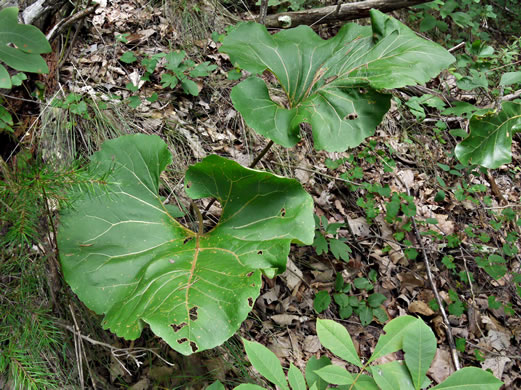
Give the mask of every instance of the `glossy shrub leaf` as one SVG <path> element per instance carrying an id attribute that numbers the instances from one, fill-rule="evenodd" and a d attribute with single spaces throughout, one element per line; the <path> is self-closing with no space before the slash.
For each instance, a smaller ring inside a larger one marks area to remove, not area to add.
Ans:
<path id="1" fill-rule="evenodd" d="M 316 330 L 317 328 L 317 334 L 322 345 L 328 349 L 334 354 L 344 360 L 359 367 L 363 366 L 359 358 L 351 338 L 344 326 L 331 320 L 317 319 Z"/>
<path id="2" fill-rule="evenodd" d="M 99 314 L 106 314 L 102 325 L 122 338 L 133 339 L 139 337 L 145 322 L 174 349 L 184 354 L 215 347 L 234 334 L 251 309 L 259 293 L 262 271 L 271 276 L 284 270 L 291 242 L 312 243 L 314 229 L 312 199 L 295 180 L 283 178 L 272 174 L 245 168 L 234 162 L 214 155 L 189 168 L 185 180 L 186 193 L 193 199 L 216 197 L 223 207 L 222 215 L 216 226 L 207 233 L 195 233 L 175 220 L 180 214 L 176 208 L 163 204 L 163 198 L 158 194 L 160 174 L 172 159 L 165 143 L 158 136 L 132 135 L 105 142 L 101 150 L 92 156 L 90 167 L 94 175 L 109 171 L 108 184 L 92 188 L 92 194 L 71 194 L 77 200 L 72 208 L 62 211 L 58 238 L 61 264 L 66 281 L 85 304 Z"/>
<path id="3" fill-rule="evenodd" d="M 336 365 L 328 365 L 314 372 L 326 382 L 330 384 L 339 385 L 347 385 L 352 384 L 354 380 L 354 376 L 346 370 L 346 369 Z"/>
<path id="4" fill-rule="evenodd" d="M 491 373 L 476 367 L 466 367 L 454 373 L 442 383 L 432 388 L 431 390 L 460 390 L 464 389 L 481 390 L 497 390 L 504 384 Z"/>
<path id="5" fill-rule="evenodd" d="M 22 71 L 40 73 L 47 73 L 49 70 L 45 60 L 39 55 L 50 52 L 51 48 L 44 34 L 35 26 L 22 24 L 18 24 L 18 9 L 15 7 L 8 7 L 0 11 L 0 61 L 17 70 Z M 12 82 L 5 80 L 6 69 L 0 64 L 0 80 L 4 89 L 7 84 L 9 89 Z"/>
<path id="6" fill-rule="evenodd" d="M 402 362 L 395 361 L 370 367 L 370 371 L 372 374 L 375 381 L 381 390 L 394 390 L 398 389 L 403 390 L 416 390 L 411 380 L 409 372 Z"/>
<path id="7" fill-rule="evenodd" d="M 381 335 L 368 362 L 371 362 L 378 358 L 402 349 L 404 336 L 417 319 L 411 316 L 401 316 L 392 320 L 384 326 L 383 331 L 386 333 Z"/>
<path id="8" fill-rule="evenodd" d="M 327 382 L 320 378 L 315 372 L 321 368 L 331 364 L 330 359 L 326 357 L 322 357 L 318 360 L 316 357 L 312 356 L 308 361 L 306 365 L 305 374 L 305 378 L 309 388 L 311 389 L 314 385 L 317 390 L 323 390 L 327 388 Z"/>
<path id="9" fill-rule="evenodd" d="M 405 363 L 409 372 L 416 390 L 421 389 L 422 385 L 425 381 L 427 372 L 434 358 L 436 351 L 436 338 L 430 327 L 418 318 L 414 323 L 409 326 L 407 335 L 403 340 L 403 350 L 405 354 Z"/>
<path id="10" fill-rule="evenodd" d="M 289 390 L 283 370 L 280 362 L 274 353 L 260 343 L 250 341 L 243 339 L 245 350 L 248 357 L 254 368 L 269 381 L 276 385 L 281 389 L 285 390 Z"/>
<path id="11" fill-rule="evenodd" d="M 458 159 L 463 163 L 477 164 L 489 168 L 497 168 L 503 164 L 507 164 L 511 162 L 511 155 L 512 137 L 515 132 L 521 131 L 521 101 L 515 101 L 502 103 L 502 110 L 498 113 L 491 112 L 484 115 L 475 115 L 470 119 L 469 126 L 469 135 L 460 143 L 455 147 L 455 153 Z"/>
<path id="12" fill-rule="evenodd" d="M 454 57 L 439 45 L 420 38 L 409 28 L 377 10 L 371 10 L 372 27 L 351 23 L 343 26 L 335 37 L 324 41 L 310 27 L 301 26 L 270 35 L 263 25 L 251 23 L 241 24 L 224 39 L 221 51 L 228 54 L 233 64 L 255 74 L 259 74 L 267 70 L 275 76 L 285 96 L 286 102 L 280 103 L 273 100 L 264 81 L 257 76 L 253 76 L 234 87 L 231 96 L 234 106 L 243 116 L 248 125 L 264 136 L 283 146 L 290 147 L 299 142 L 299 123 L 306 122 L 311 125 L 316 148 L 331 151 L 342 151 L 360 144 L 365 138 L 374 134 L 374 130 L 390 107 L 390 96 L 376 90 L 396 88 L 426 82 L 454 61 Z"/>
<path id="13" fill-rule="evenodd" d="M 304 377 L 304 376 L 300 370 L 295 366 L 291 363 L 290 362 L 290 367 L 288 371 L 288 381 L 290 385 L 292 390 L 305 390 L 307 389 L 306 384 Z"/>

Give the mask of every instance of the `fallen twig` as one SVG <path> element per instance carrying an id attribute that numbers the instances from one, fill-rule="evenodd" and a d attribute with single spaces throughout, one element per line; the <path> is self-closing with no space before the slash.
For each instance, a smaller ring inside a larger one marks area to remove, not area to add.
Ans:
<path id="1" fill-rule="evenodd" d="M 454 366 L 457 372 L 460 368 L 460 364 L 456 349 L 451 326 L 449 321 L 440 296 L 435 283 L 430 266 L 430 262 L 428 257 L 420 235 L 416 223 L 414 216 L 411 216 L 412 223 L 414 232 L 422 253 L 427 274 L 430 285 L 433 292 L 436 300 L 441 312 L 445 327 L 446 334 L 449 345 Z M 411 196 L 410 191 L 407 185 L 402 182 L 405 186 L 408 195 Z"/>

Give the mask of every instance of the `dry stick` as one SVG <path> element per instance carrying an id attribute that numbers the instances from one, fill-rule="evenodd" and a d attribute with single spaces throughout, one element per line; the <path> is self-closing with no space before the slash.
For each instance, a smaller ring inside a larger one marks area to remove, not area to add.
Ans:
<path id="1" fill-rule="evenodd" d="M 475 305 L 476 300 L 472 283 L 469 270 L 467 264 L 466 258 L 461 247 L 459 248 L 460 252 L 464 262 L 464 266 L 466 273 L 467 278 L 470 288 L 472 299 L 472 310 L 475 311 Z M 473 319 L 474 323 L 484 339 L 485 336 L 480 326 L 475 314 L 472 314 Z"/>
<path id="2" fill-rule="evenodd" d="M 82 356 L 81 350 L 83 346 L 81 338 L 78 338 L 76 333 L 74 333 L 75 350 L 75 354 L 77 358 L 78 372 L 79 377 L 80 381 L 80 386 L 83 390 L 85 386 L 84 381 L 83 371 Z M 69 303 L 69 308 L 72 315 L 73 320 L 74 322 L 75 328 L 79 333 L 79 327 L 71 305 Z"/>
<path id="3" fill-rule="evenodd" d="M 456 349 L 451 326 L 449 321 L 440 296 L 435 283 L 432 273 L 429 260 L 424 246 L 418 230 L 414 216 L 411 216 L 411 219 L 416 238 L 420 246 L 424 260 L 424 262 L 429 282 L 438 304 L 445 324 L 447 337 L 451 351 L 452 360 L 456 371 L 460 370 L 460 364 Z M 411 196 L 409 188 L 405 185 L 408 195 Z"/>
<path id="4" fill-rule="evenodd" d="M 268 0 L 262 0 L 261 2 L 260 9 L 260 13 L 258 22 L 261 24 L 263 24 L 265 23 L 265 19 L 267 15 L 268 4 Z"/>
<path id="5" fill-rule="evenodd" d="M 97 3 L 88 7 L 65 19 L 63 19 L 57 24 L 53 28 L 46 36 L 47 40 L 51 42 L 51 41 L 55 39 L 60 32 L 66 27 L 71 24 L 79 20 L 84 18 L 95 11 L 95 9 L 100 5 Z"/>
<path id="6" fill-rule="evenodd" d="M 130 348 L 118 348 L 113 346 L 113 345 L 96 340 L 88 336 L 83 334 L 78 330 L 71 326 L 57 322 L 58 325 L 72 332 L 74 336 L 85 340 L 94 345 L 98 345 L 106 348 L 110 350 L 115 357 L 120 356 L 125 356 L 122 354 L 126 353 L 126 355 L 131 357 L 135 360 L 130 350 Z M 147 348 L 133 348 L 132 352 L 149 352 L 151 353 L 166 364 L 173 367 L 175 364 L 168 361 L 159 355 L 158 353 L 151 349 Z M 140 366 L 140 362 L 136 365 Z M 129 371 L 124 367 L 127 372 Z"/>

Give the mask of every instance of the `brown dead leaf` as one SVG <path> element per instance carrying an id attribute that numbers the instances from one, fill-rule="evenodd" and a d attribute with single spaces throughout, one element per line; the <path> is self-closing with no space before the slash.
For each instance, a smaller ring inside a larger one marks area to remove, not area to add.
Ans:
<path id="1" fill-rule="evenodd" d="M 371 233 L 369 225 L 366 218 L 364 217 L 360 217 L 358 218 L 352 219 L 348 219 L 347 222 L 349 225 L 354 235 L 360 237 L 365 237 L 369 235 Z"/>
<path id="2" fill-rule="evenodd" d="M 406 288 L 410 289 L 421 288 L 423 287 L 425 283 L 424 280 L 415 274 L 410 272 L 402 272 L 397 275 L 397 276 L 402 288 Z"/>
<path id="3" fill-rule="evenodd" d="M 283 326 L 287 326 L 291 325 L 294 321 L 298 321 L 300 320 L 300 316 L 295 315 L 283 314 L 275 314 L 277 315 L 272 315 L 271 318 L 276 324 Z"/>
<path id="4" fill-rule="evenodd" d="M 422 301 L 416 301 L 412 302 L 409 306 L 408 309 L 410 313 L 420 314 L 426 316 L 431 316 L 435 314 L 435 312 L 430 308 L 428 304 Z"/>
<path id="5" fill-rule="evenodd" d="M 431 366 L 427 373 L 436 383 L 441 383 L 449 376 L 454 372 L 452 365 L 451 357 L 448 351 L 437 348 L 435 356 Z"/>
<path id="6" fill-rule="evenodd" d="M 296 291 L 302 282 L 303 276 L 302 272 L 295 264 L 292 260 L 288 258 L 287 263 L 286 271 L 281 276 L 285 278 L 287 287 L 292 291 L 292 295 Z"/>
<path id="7" fill-rule="evenodd" d="M 485 359 L 481 364 L 482 369 L 486 370 L 490 369 L 496 378 L 502 378 L 506 363 L 512 362 L 510 358 L 502 356 L 498 357 L 493 357 Z"/>
<path id="8" fill-rule="evenodd" d="M 128 388 L 128 390 L 148 390 L 150 386 L 150 381 L 147 377 L 143 377 L 137 382 Z"/>
<path id="9" fill-rule="evenodd" d="M 312 335 L 308 335 L 304 340 L 304 342 L 303 347 L 304 351 L 311 353 L 315 353 L 319 351 L 321 349 L 321 345 L 319 340 L 317 336 Z"/>

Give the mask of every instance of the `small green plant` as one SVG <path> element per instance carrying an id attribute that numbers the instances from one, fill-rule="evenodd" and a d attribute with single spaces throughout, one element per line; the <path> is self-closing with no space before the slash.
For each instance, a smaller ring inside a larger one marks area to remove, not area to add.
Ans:
<path id="1" fill-rule="evenodd" d="M 137 85 L 132 82 L 126 83 L 126 88 L 130 91 L 134 93 L 140 89 L 144 82 L 152 82 L 151 77 L 154 73 L 161 58 L 165 58 L 166 61 L 164 65 L 166 71 L 161 74 L 161 87 L 173 89 L 179 84 L 185 93 L 194 96 L 199 96 L 199 85 L 193 80 L 195 79 L 208 76 L 218 67 L 207 61 L 202 63 L 196 64 L 193 60 L 186 58 L 186 52 L 183 50 L 180 51 L 172 51 L 168 53 L 159 53 L 141 59 L 140 64 L 145 69 L 145 73 L 141 77 Z M 133 52 L 127 51 L 120 57 L 120 61 L 130 64 L 140 61 Z M 128 103 L 133 108 L 137 107 L 143 102 L 139 96 L 134 95 L 129 98 Z M 158 99 L 158 94 L 154 93 L 146 99 L 152 103 Z"/>
<path id="2" fill-rule="evenodd" d="M 430 328 L 420 319 L 409 316 L 400 316 L 386 324 L 370 358 L 364 364 L 360 358 L 349 334 L 343 325 L 330 320 L 317 319 L 317 334 L 322 345 L 339 358 L 359 368 L 358 372 L 352 373 L 341 366 L 332 364 L 330 359 L 324 357 L 317 359 L 313 357 L 308 361 L 304 375 L 298 368 L 291 364 L 286 376 L 279 360 L 269 349 L 258 343 L 243 339 L 245 351 L 254 368 L 270 382 L 283 390 L 312 390 L 324 390 L 332 385 L 351 390 L 398 390 L 418 390 L 430 387 L 431 381 L 426 375 L 436 353 L 436 337 Z M 503 383 L 489 372 L 475 367 L 466 367 L 454 373 L 443 382 L 430 388 L 434 390 L 468 388 L 487 390 L 498 390 Z M 380 364 L 376 363 L 378 359 L 400 350 L 404 352 L 403 359 Z M 264 388 L 254 384 L 243 384 L 234 388 L 240 390 L 256 390 Z M 207 389 L 224 390 L 224 386 L 219 382 L 215 382 Z"/>
<path id="3" fill-rule="evenodd" d="M 341 319 L 349 319 L 354 313 L 358 316 L 362 325 L 367 326 L 376 318 L 379 322 L 384 323 L 390 318 L 382 307 L 383 302 L 387 299 L 383 294 L 377 293 L 368 294 L 373 288 L 373 284 L 368 278 L 360 277 L 353 280 L 353 283 L 345 283 L 341 273 L 337 273 L 335 283 L 335 292 L 332 297 L 338 308 L 338 312 Z M 313 304 L 314 308 L 317 313 L 322 313 L 331 305 L 331 296 L 326 290 L 317 292 Z M 376 280 L 376 272 L 370 272 L 369 278 Z M 357 289 L 359 294 L 354 294 Z M 348 295 L 351 291 L 352 295 Z"/>
<path id="4" fill-rule="evenodd" d="M 318 255 L 325 253 L 331 252 L 336 259 L 341 259 L 348 263 L 350 259 L 351 248 L 346 243 L 347 240 L 338 236 L 338 230 L 346 224 L 342 223 L 328 223 L 326 216 L 319 217 L 315 214 L 315 227 L 316 227 L 314 240 L 312 245 Z"/>

